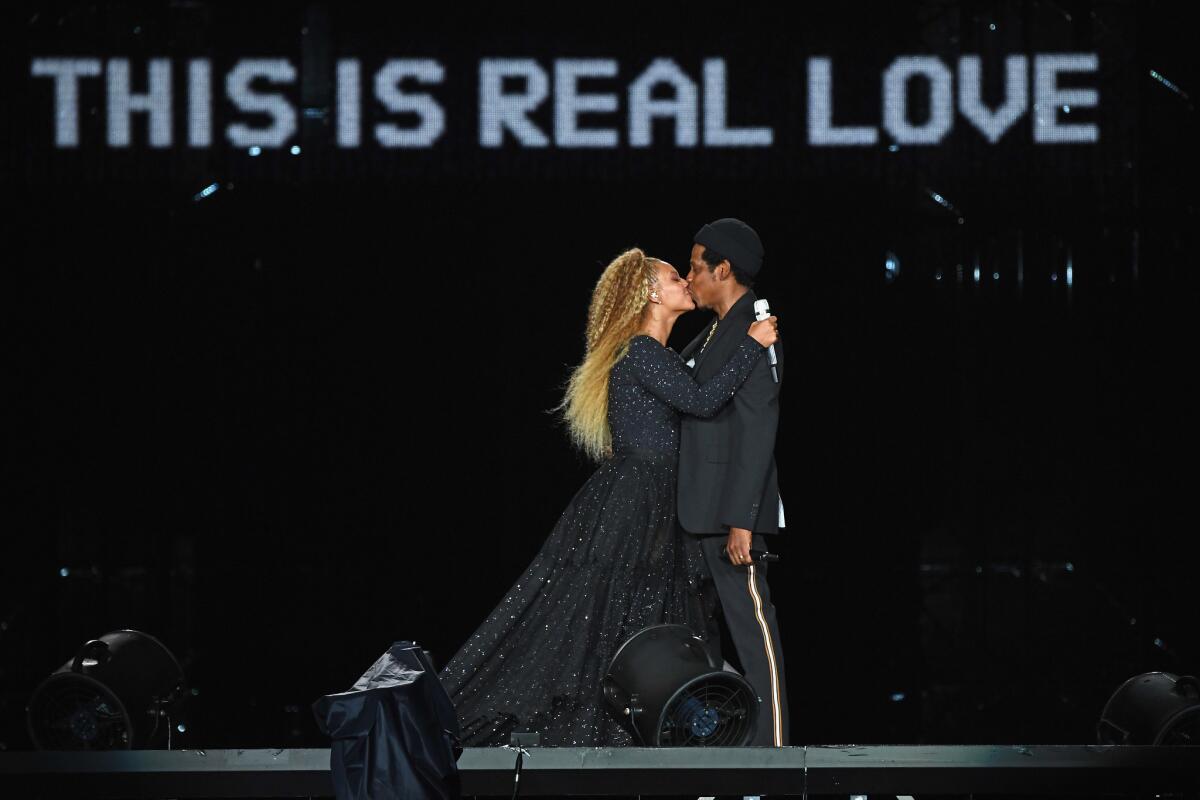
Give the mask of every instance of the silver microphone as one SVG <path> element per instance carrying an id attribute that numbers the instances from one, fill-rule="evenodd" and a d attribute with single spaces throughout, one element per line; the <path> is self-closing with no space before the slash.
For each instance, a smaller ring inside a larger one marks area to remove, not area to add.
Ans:
<path id="1" fill-rule="evenodd" d="M 762 321 L 770 317 L 769 304 L 766 299 L 759 299 L 754 302 L 755 317 L 757 321 Z M 774 382 L 778 383 L 779 379 L 777 371 L 777 360 L 773 344 L 768 347 L 768 361 L 770 365 L 771 374 Z"/>

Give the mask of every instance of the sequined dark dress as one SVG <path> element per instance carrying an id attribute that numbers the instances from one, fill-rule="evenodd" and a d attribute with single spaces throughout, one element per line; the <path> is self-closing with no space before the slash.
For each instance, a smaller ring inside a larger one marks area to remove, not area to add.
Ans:
<path id="1" fill-rule="evenodd" d="M 535 558 L 492 612 L 443 669 L 439 676 L 457 711 L 465 746 L 508 745 L 512 731 L 540 731 L 542 746 L 624 746 L 636 743 L 629 729 L 603 703 L 601 681 L 618 646 L 637 630 L 659 623 L 685 623 L 704 636 L 699 580 L 706 568 L 696 540 L 675 524 L 679 413 L 711 417 L 729 400 L 766 349 L 748 335 L 721 371 L 703 384 L 696 383 L 678 355 L 647 335 L 637 335 L 610 374 L 608 416 L 615 454 L 601 464 L 572 498 Z"/>

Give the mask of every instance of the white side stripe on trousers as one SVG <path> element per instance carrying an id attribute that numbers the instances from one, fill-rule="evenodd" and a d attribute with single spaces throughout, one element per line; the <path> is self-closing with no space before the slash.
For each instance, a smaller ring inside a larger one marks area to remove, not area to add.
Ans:
<path id="1" fill-rule="evenodd" d="M 773 643 L 768 626 L 762 611 L 762 602 L 756 586 L 754 565 L 750 564 L 747 572 L 749 590 L 754 604 L 755 614 L 762 632 L 768 663 L 771 682 L 771 704 L 773 723 L 773 734 L 774 746 L 782 748 L 782 713 L 779 689 L 778 675 Z"/>

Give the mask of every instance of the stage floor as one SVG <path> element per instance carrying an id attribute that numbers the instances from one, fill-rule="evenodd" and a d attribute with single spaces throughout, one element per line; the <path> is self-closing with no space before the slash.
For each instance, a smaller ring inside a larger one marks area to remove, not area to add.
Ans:
<path id="1" fill-rule="evenodd" d="M 808 795 L 1079 795 L 1200 797 L 1200 747 L 1065 745 L 992 746 L 880 745 L 824 745 L 772 748 L 528 748 L 521 771 L 521 796 L 748 795 L 799 796 Z M 328 749 L 212 750 L 0 753 L 0 797 L 105 798 L 332 797 Z M 517 752 L 506 748 L 466 748 L 459 761 L 463 795 L 511 797 Z"/>

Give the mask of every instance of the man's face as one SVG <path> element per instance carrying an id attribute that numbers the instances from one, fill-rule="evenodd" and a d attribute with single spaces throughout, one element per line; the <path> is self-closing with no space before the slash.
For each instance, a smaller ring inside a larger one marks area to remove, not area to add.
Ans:
<path id="1" fill-rule="evenodd" d="M 717 278 L 701 257 L 706 248 L 703 244 L 693 244 L 690 259 L 690 268 L 686 278 L 698 308 L 711 308 L 716 298 Z"/>

